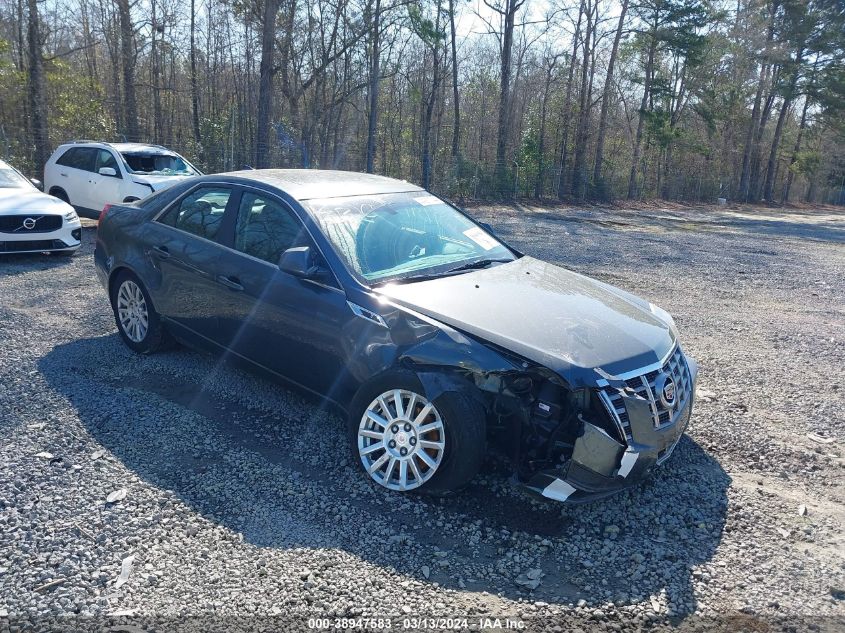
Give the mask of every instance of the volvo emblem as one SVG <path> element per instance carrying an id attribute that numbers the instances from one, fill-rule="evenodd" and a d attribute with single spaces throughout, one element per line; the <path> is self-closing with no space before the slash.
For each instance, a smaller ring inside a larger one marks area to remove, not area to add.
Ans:
<path id="1" fill-rule="evenodd" d="M 676 384 L 672 376 L 663 372 L 657 378 L 655 382 L 655 389 L 659 397 L 662 404 L 667 408 L 672 408 L 676 401 Z"/>
<path id="2" fill-rule="evenodd" d="M 29 217 L 25 219 L 24 220 L 22 224 L 22 225 L 25 229 L 30 230 L 34 229 L 36 225 L 36 219 Z"/>

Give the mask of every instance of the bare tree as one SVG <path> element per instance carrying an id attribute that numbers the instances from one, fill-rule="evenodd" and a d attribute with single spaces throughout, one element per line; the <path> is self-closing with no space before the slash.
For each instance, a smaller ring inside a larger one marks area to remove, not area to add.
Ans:
<path id="1" fill-rule="evenodd" d="M 500 87 L 498 113 L 496 154 L 496 167 L 499 187 L 503 186 L 506 175 L 506 157 L 508 146 L 511 79 L 513 42 L 516 15 L 526 0 L 499 0 L 495 2 L 483 0 L 485 5 L 499 15 L 501 22 L 501 29 L 498 34 L 500 38 Z"/>
<path id="2" fill-rule="evenodd" d="M 264 0 L 264 8 L 262 16 L 261 51 L 259 82 L 258 109 L 255 144 L 255 168 L 262 168 L 268 166 L 268 154 L 273 102 L 274 49 L 275 45 L 276 18 L 280 8 L 281 0 Z"/>
<path id="3" fill-rule="evenodd" d="M 610 54 L 602 97 L 602 104 L 599 118 L 596 145 L 596 150 L 593 177 L 594 184 L 599 185 L 602 181 L 602 172 L 604 160 L 604 148 L 607 130 L 609 108 L 614 78 L 614 71 L 620 43 L 623 34 L 629 4 L 629 0 L 622 0 L 621 10 Z"/>
<path id="4" fill-rule="evenodd" d="M 30 116 L 30 128 L 34 144 L 34 161 L 37 172 L 41 173 L 49 155 L 48 122 L 47 101 L 42 44 L 41 26 L 37 0 L 28 0 L 28 29 L 27 33 L 29 54 L 28 73 L 28 85 Z"/>
<path id="5" fill-rule="evenodd" d="M 131 8 L 129 0 L 115 0 L 118 8 L 121 42 L 121 58 L 124 113 L 123 117 L 124 127 L 124 133 L 130 140 L 140 140 L 138 120 L 138 113 L 135 90 L 135 80 L 134 76 L 135 64 L 135 35 L 131 15 Z"/>

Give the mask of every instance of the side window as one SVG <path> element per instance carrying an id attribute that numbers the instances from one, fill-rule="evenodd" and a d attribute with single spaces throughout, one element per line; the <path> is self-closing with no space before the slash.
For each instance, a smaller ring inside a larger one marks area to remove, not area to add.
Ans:
<path id="1" fill-rule="evenodd" d="M 108 167 L 114 169 L 116 173 L 116 177 L 120 177 L 120 171 L 116 160 L 113 154 L 107 150 L 101 149 L 97 151 L 97 156 L 95 170 L 97 173 L 102 168 Z"/>
<path id="2" fill-rule="evenodd" d="M 72 148 L 66 152 L 57 160 L 57 164 L 68 167 L 89 171 L 94 171 L 96 156 L 98 150 L 91 148 Z"/>
<path id="3" fill-rule="evenodd" d="M 309 241 L 305 231 L 299 220 L 280 204 L 270 199 L 263 198 L 251 193 L 244 193 L 241 199 L 235 234 L 235 248 L 244 253 L 276 265 L 284 251 L 291 247 L 308 245 Z"/>
<path id="4" fill-rule="evenodd" d="M 98 150 L 93 148 L 77 148 L 74 157 L 74 164 L 70 166 L 75 168 L 91 172 L 96 171 L 94 170 Z"/>
<path id="5" fill-rule="evenodd" d="M 66 151 L 56 162 L 56 164 L 69 167 L 74 167 L 74 162 L 75 156 L 78 150 L 77 148 L 73 148 Z"/>
<path id="6" fill-rule="evenodd" d="M 174 207 L 158 220 L 162 223 L 210 240 L 214 240 L 220 228 L 225 210 L 232 192 L 228 187 L 202 187 L 195 190 L 185 197 Z"/>

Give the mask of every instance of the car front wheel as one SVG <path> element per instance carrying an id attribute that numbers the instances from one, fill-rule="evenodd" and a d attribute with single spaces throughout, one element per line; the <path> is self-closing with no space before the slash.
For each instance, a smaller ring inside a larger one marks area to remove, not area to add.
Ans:
<path id="1" fill-rule="evenodd" d="M 148 293 L 139 279 L 131 273 L 124 271 L 119 274 L 113 285 L 111 300 L 117 326 L 122 339 L 126 345 L 136 352 L 146 354 L 154 352 L 162 348 L 167 340 L 167 336 L 159 317 L 154 308 Z"/>
<path id="2" fill-rule="evenodd" d="M 417 377 L 409 372 L 392 372 L 363 388 L 353 403 L 349 424 L 354 457 L 371 480 L 392 491 L 417 491 L 436 494 L 446 494 L 464 487 L 479 470 L 485 454 L 485 419 L 482 407 L 467 395 L 459 392 L 446 392 L 429 401 Z"/>

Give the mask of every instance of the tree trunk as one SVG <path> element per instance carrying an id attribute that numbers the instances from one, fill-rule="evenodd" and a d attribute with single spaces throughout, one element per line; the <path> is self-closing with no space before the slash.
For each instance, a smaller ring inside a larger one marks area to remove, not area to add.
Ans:
<path id="1" fill-rule="evenodd" d="M 452 71 L 453 95 L 453 127 L 451 156 L 456 162 L 456 169 L 459 153 L 460 125 L 460 106 L 458 82 L 458 62 L 456 50 L 456 38 L 455 11 L 454 0 L 449 0 L 449 6 L 451 41 Z"/>
<path id="2" fill-rule="evenodd" d="M 599 185 L 602 180 L 603 158 L 610 98 L 613 82 L 614 69 L 622 34 L 624 29 L 624 23 L 629 3 L 629 0 L 622 0 L 621 12 L 610 55 L 603 93 L 597 136 L 595 160 L 593 178 L 594 185 Z"/>
<path id="3" fill-rule="evenodd" d="M 196 24 L 195 0 L 191 0 L 190 9 L 190 69 L 191 91 L 192 123 L 193 133 L 195 142 L 199 146 L 201 139 L 199 111 L 199 94 L 196 61 L 196 46 L 195 42 Z"/>
<path id="4" fill-rule="evenodd" d="M 25 34 L 25 26 L 28 22 L 27 16 L 28 6 L 25 10 L 25 5 L 24 0 L 17 0 L 16 13 L 16 23 L 17 47 L 16 67 L 18 71 L 22 73 L 26 70 Z"/>
<path id="5" fill-rule="evenodd" d="M 803 47 L 797 52 L 795 62 L 796 66 L 790 81 L 788 89 L 784 96 L 777 122 L 769 155 L 767 167 L 766 177 L 763 189 L 763 197 L 767 203 L 772 203 L 774 195 L 774 185 L 776 173 L 777 156 L 786 116 L 793 99 L 798 79 L 800 74 L 804 51 Z"/>
<path id="6" fill-rule="evenodd" d="M 655 18 L 655 25 L 653 30 L 650 35 L 651 39 L 645 72 L 644 86 L 644 90 L 640 108 L 637 130 L 634 145 L 634 149 L 629 179 L 627 198 L 630 200 L 636 198 L 638 194 L 637 178 L 641 157 L 641 151 L 642 139 L 644 131 L 645 117 L 649 103 L 650 94 L 653 69 L 657 44 L 657 18 Z"/>
<path id="7" fill-rule="evenodd" d="M 280 7 L 281 0 L 265 0 L 262 22 L 261 51 L 257 121 L 256 126 L 255 157 L 255 168 L 265 168 L 269 166 L 268 159 L 273 100 L 273 58 L 275 43 L 276 17 Z"/>
<path id="8" fill-rule="evenodd" d="M 116 0 L 118 10 L 121 39 L 121 57 L 124 113 L 123 117 L 124 127 L 124 133 L 129 141 L 139 141 L 139 125 L 134 80 L 135 58 L 134 43 L 134 31 L 131 17 L 129 0 Z"/>
<path id="9" fill-rule="evenodd" d="M 581 23 L 583 18 L 584 10 L 584 0 L 582 0 L 580 5 L 578 17 L 573 37 L 573 44 L 568 73 L 566 92 L 563 109 L 564 107 L 565 118 L 563 122 L 560 173 L 558 188 L 558 198 L 563 199 L 568 189 L 568 184 L 565 176 L 567 168 L 568 152 L 568 139 L 572 113 L 570 108 L 575 68 L 577 64 L 577 59 L 578 43 L 580 36 Z"/>
<path id="10" fill-rule="evenodd" d="M 798 133 L 791 158 L 787 177 L 781 201 L 782 204 L 789 201 L 790 192 L 794 177 L 794 173 L 793 168 L 798 159 L 798 155 L 801 148 L 802 139 L 806 124 L 809 98 L 805 98 L 805 100 L 802 111 Z"/>
<path id="11" fill-rule="evenodd" d="M 427 98 L 423 117 L 422 136 L 422 186 L 426 189 L 430 188 L 432 172 L 431 147 L 431 126 L 440 80 L 440 59 L 439 40 L 435 39 L 433 51 L 432 85 L 430 94 Z M 441 2 L 438 0 L 436 7 L 435 33 L 440 33 Z"/>
<path id="12" fill-rule="evenodd" d="M 793 168 L 798 159 L 798 155 L 801 149 L 801 145 L 803 138 L 803 134 L 806 126 L 807 114 L 810 101 L 809 94 L 805 94 L 805 98 L 802 110 L 799 127 L 788 171 L 787 178 L 782 196 L 781 203 L 788 202 L 794 177 L 794 173 Z M 812 85 L 815 81 L 819 58 L 819 54 L 817 53 L 809 83 Z"/>
<path id="13" fill-rule="evenodd" d="M 774 67 L 772 71 L 770 88 L 764 104 L 758 125 L 752 144 L 752 151 L 750 173 L 749 192 L 748 201 L 758 201 L 760 198 L 760 173 L 761 161 L 762 141 L 777 93 L 777 88 L 779 81 L 780 67 Z"/>
<path id="14" fill-rule="evenodd" d="M 500 93 L 498 115 L 496 159 L 497 187 L 504 188 L 506 178 L 506 156 L 508 143 L 510 94 L 510 81 L 514 26 L 516 13 L 524 0 L 505 0 L 505 8 L 503 13 L 504 23 L 502 38 L 500 84 Z"/>
<path id="15" fill-rule="evenodd" d="M 541 198 L 543 193 L 545 177 L 545 142 L 548 106 L 548 102 L 553 73 L 557 60 L 557 56 L 554 56 L 546 69 L 546 75 L 543 96 L 541 104 L 541 114 L 538 144 L 538 171 L 535 183 L 535 198 Z"/>
<path id="16" fill-rule="evenodd" d="M 366 161 L 366 173 L 374 173 L 374 163 L 376 144 L 376 135 L 378 120 L 378 102 L 380 75 L 380 28 L 381 0 L 374 0 L 371 6 L 371 58 L 369 84 L 369 104 Z"/>
<path id="17" fill-rule="evenodd" d="M 42 174 L 44 165 L 49 157 L 48 123 L 47 100 L 42 51 L 42 39 L 38 9 L 36 0 L 28 0 L 28 47 L 29 57 L 28 84 L 31 132 L 34 143 L 34 167 L 37 174 Z"/>
<path id="18" fill-rule="evenodd" d="M 157 43 L 159 27 L 163 29 L 157 21 L 156 10 L 156 2 L 152 0 L 150 4 L 151 8 L 151 57 L 150 61 L 151 71 L 151 79 L 153 98 L 153 134 L 154 142 L 158 143 L 162 143 L 162 113 L 160 87 L 159 83 L 160 79 L 160 62 Z"/>
<path id="19" fill-rule="evenodd" d="M 590 48 L 595 26 L 592 21 L 594 9 L 591 3 L 588 7 L 582 59 L 581 86 L 579 102 L 579 112 L 574 159 L 572 186 L 572 196 L 579 201 L 584 201 L 587 191 L 586 149 L 591 99 L 591 92 L 590 88 L 592 80 L 590 59 L 591 55 Z"/>

